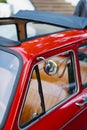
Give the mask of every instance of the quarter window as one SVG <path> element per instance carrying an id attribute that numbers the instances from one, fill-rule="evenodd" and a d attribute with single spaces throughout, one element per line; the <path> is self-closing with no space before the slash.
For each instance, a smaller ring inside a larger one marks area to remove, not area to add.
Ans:
<path id="1" fill-rule="evenodd" d="M 22 127 L 26 125 L 35 120 L 48 111 L 70 96 L 75 93 L 77 89 L 76 87 L 75 78 L 73 60 L 73 53 L 71 52 L 67 52 L 69 53 L 66 53 L 52 57 L 48 59 L 44 59 L 43 57 L 40 57 L 36 58 L 42 60 L 43 61 L 39 63 L 35 66 L 32 73 L 31 80 L 29 86 L 29 87 L 24 104 L 22 110 L 20 118 L 20 126 Z"/>

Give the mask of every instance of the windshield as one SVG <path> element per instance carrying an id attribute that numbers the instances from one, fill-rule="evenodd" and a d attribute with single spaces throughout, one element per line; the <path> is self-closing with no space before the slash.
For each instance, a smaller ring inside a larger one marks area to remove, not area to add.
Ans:
<path id="1" fill-rule="evenodd" d="M 9 103 L 11 99 L 10 95 L 11 97 L 12 92 L 15 82 L 15 81 L 17 74 L 19 66 L 19 60 L 15 55 L 11 54 L 8 52 L 0 50 L 0 125 L 2 125 L 2 122 L 4 118 L 5 114 L 7 110 L 8 105 L 9 107 Z"/>

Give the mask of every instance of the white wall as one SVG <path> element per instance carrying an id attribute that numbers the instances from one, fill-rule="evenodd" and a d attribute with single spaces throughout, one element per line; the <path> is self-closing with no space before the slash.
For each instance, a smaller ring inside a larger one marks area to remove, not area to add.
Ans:
<path id="1" fill-rule="evenodd" d="M 0 17 L 7 17 L 11 16 L 11 8 L 9 4 L 4 3 L 0 3 Z"/>
<path id="2" fill-rule="evenodd" d="M 13 9 L 13 13 L 16 13 L 20 10 L 34 10 L 35 9 L 31 2 L 28 0 L 16 0 L 18 1 L 14 0 L 7 0 L 7 1 L 11 6 Z"/>
<path id="3" fill-rule="evenodd" d="M 32 3 L 28 0 L 16 0 L 18 1 L 14 0 L 7 0 L 7 3 L 4 3 L 0 2 L 0 17 L 7 17 L 11 16 L 11 15 L 16 13 L 20 10 L 35 10 L 35 9 Z"/>
<path id="4" fill-rule="evenodd" d="M 76 4 L 77 4 L 79 0 L 65 0 L 65 1 L 70 3 L 74 6 L 76 6 Z"/>

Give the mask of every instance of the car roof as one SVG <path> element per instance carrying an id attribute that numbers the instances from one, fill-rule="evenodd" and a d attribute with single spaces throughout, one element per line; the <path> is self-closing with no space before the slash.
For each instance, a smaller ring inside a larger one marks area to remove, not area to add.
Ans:
<path id="1" fill-rule="evenodd" d="M 36 11 L 24 10 L 20 10 L 18 13 L 11 17 L 9 17 L 9 19 L 11 18 L 16 19 L 20 19 L 30 21 L 30 20 L 34 21 L 45 22 L 43 23 L 53 24 L 53 25 L 65 27 L 71 29 L 72 32 L 72 29 L 78 29 L 82 30 L 87 27 L 87 18 L 80 17 L 67 15 L 63 14 L 54 13 L 50 12 Z M 15 41 L 1 37 L 0 38 L 0 46 L 12 47 L 16 46 L 20 46 L 24 41 Z M 34 40 L 32 39 L 26 39 L 25 43 L 27 41 Z M 51 35 L 50 33 L 49 35 Z"/>
<path id="2" fill-rule="evenodd" d="M 34 58 L 38 56 L 42 55 L 48 52 L 58 49 L 60 49 L 67 46 L 73 45 L 79 42 L 82 42 L 85 38 L 86 40 L 87 34 L 87 33 L 82 30 L 78 31 L 79 30 L 67 30 L 69 31 L 57 33 L 41 37 L 36 39 L 25 41 L 20 45 L 22 46 L 17 47 L 19 52 L 19 53 L 23 53 L 23 55 L 27 56 L 29 59 Z M 22 49 L 19 49 L 20 48 Z"/>
<path id="3" fill-rule="evenodd" d="M 27 10 L 20 10 L 18 13 L 13 16 L 13 18 L 24 19 L 28 20 L 32 20 L 36 21 L 43 22 L 51 24 L 65 27 L 69 28 L 78 29 L 82 29 L 87 28 L 87 18 L 77 16 L 73 16 L 64 14 L 61 14 L 49 12 L 37 11 L 38 10 L 33 11 Z"/>

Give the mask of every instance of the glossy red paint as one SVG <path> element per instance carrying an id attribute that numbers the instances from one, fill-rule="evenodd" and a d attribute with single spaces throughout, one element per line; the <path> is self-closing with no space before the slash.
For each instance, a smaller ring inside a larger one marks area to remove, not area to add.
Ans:
<path id="1" fill-rule="evenodd" d="M 62 105 L 62 103 L 53 110 L 45 115 L 42 119 L 38 120 L 38 121 L 25 129 L 30 130 L 46 130 L 44 129 L 51 130 L 71 130 L 76 128 L 79 130 L 85 130 L 87 129 L 86 125 L 83 127 L 83 121 L 86 124 L 87 120 L 87 105 L 82 106 L 84 107 L 79 107 L 74 104 L 77 102 L 78 102 L 82 101 L 82 97 L 84 97 L 84 95 L 87 95 L 86 91 L 83 88 L 82 90 L 81 82 L 79 74 L 80 74 L 78 66 L 77 52 L 77 48 L 79 44 L 85 43 L 86 40 L 87 42 L 87 31 L 85 30 L 67 30 L 69 31 L 53 34 L 46 36 L 40 37 L 42 38 L 37 38 L 23 42 L 20 46 L 16 47 L 11 47 L 9 48 L 16 51 L 22 56 L 23 60 L 23 64 L 22 71 L 20 77 L 20 81 L 19 79 L 18 85 L 14 98 L 12 105 L 10 110 L 4 127 L 3 130 L 18 130 L 19 128 L 19 121 L 18 123 L 21 108 L 29 79 L 33 65 L 36 64 L 36 57 L 39 56 L 45 55 L 46 58 L 55 54 L 65 52 L 63 51 L 73 50 L 75 57 L 75 61 L 77 73 L 78 85 L 79 89 L 78 92 L 64 103 Z M 84 113 L 81 115 L 80 117 L 80 113 Z M 75 119 L 75 122 L 72 121 Z"/>
<path id="2" fill-rule="evenodd" d="M 80 42 L 82 41 L 83 43 L 85 39 L 86 41 L 87 33 L 87 32 L 83 30 L 69 30 L 69 31 L 58 33 L 53 34 L 46 36 L 45 36 L 38 38 L 34 38 L 36 39 L 26 41 L 21 44 L 21 46 L 13 48 L 20 53 L 22 54 L 20 55 L 23 55 L 27 57 L 29 56 L 29 58 L 32 57 L 36 57 L 38 55 L 46 53 L 46 51 L 49 52 L 47 51 L 51 51 L 55 49 L 62 48 L 62 47 L 76 43 L 80 41 Z"/>

